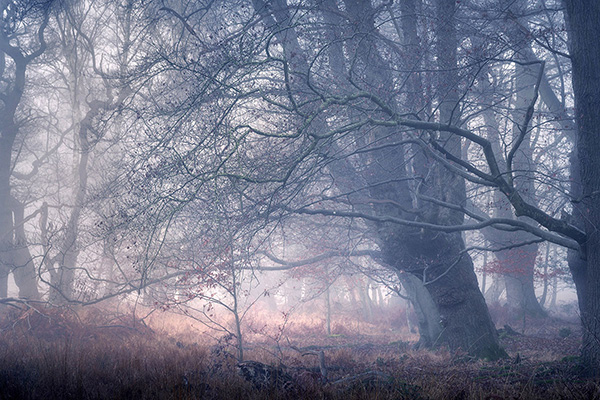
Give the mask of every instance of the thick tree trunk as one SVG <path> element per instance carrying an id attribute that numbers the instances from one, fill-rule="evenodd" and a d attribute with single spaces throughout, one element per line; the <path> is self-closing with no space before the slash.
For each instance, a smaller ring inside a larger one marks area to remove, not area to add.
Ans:
<path id="1" fill-rule="evenodd" d="M 13 251 L 13 276 L 16 284 L 19 290 L 19 298 L 35 299 L 39 299 L 40 296 L 37 285 L 37 275 L 31 255 L 27 246 L 25 245 L 22 246 L 18 245 Z"/>
<path id="2" fill-rule="evenodd" d="M 398 269 L 412 273 L 424 283 L 440 317 L 441 333 L 431 344 L 448 346 L 453 350 L 462 349 L 478 357 L 496 359 L 506 354 L 498 345 L 496 331 L 479 288 L 470 255 L 464 251 L 464 243 L 460 234 L 446 234 L 424 230 L 420 231 L 402 227 L 383 224 L 378 230 L 380 244 L 386 263 Z M 456 108 L 459 98 L 456 65 L 457 39 L 455 33 L 454 18 L 455 2 L 450 0 L 437 0 L 437 12 L 445 17 L 439 19 L 437 53 L 442 84 L 439 89 L 441 123 L 454 123 L 460 118 Z M 373 49 L 378 46 L 367 33 L 374 31 L 373 13 L 368 3 L 347 0 L 345 4 L 348 12 L 353 18 L 358 35 L 364 35 L 355 49 L 357 59 L 363 61 L 364 79 L 373 88 L 389 88 L 393 80 L 386 75 L 389 68 Z M 392 149 L 371 155 L 376 161 L 370 161 L 367 178 L 374 181 L 370 189 L 370 196 L 375 199 L 393 199 L 409 208 L 413 203 L 407 183 L 384 185 L 374 183 L 401 178 L 399 170 L 404 163 L 403 155 Z M 422 170 L 425 178 L 423 193 L 454 204 L 466 204 L 464 179 L 443 168 L 432 166 L 427 157 L 419 157 L 414 166 L 415 171 Z M 462 213 L 422 203 L 422 213 L 429 222 L 445 224 L 461 224 L 464 218 Z M 461 140 L 456 136 L 440 137 L 447 150 L 461 157 Z M 375 208 L 378 214 L 397 215 L 400 210 L 393 206 Z M 378 142 L 383 143 L 381 138 L 389 137 L 391 132 L 382 130 Z"/>
<path id="3" fill-rule="evenodd" d="M 461 235 L 411 229 L 393 224 L 377 224 L 374 237 L 382 250 L 386 264 L 399 271 L 409 271 L 421 281 L 426 274 L 427 288 L 439 314 L 443 316 L 443 331 L 434 344 L 449 346 L 453 351 L 460 348 L 477 356 L 495 359 L 505 354 L 498 346 L 497 335 L 478 286 L 470 256 L 465 251 Z M 396 83 L 390 75 L 390 65 L 380 55 L 373 34 L 376 30 L 373 10 L 369 1 L 344 0 L 345 10 L 351 21 L 344 51 L 352 64 L 352 82 L 359 82 L 394 107 L 398 99 L 392 90 Z M 360 154 L 361 169 L 359 182 L 366 185 L 370 199 L 377 200 L 368 213 L 414 219 L 414 213 L 404 213 L 403 209 L 413 209 L 413 200 L 407 180 L 404 154 L 394 146 Z M 274 29 L 279 42 L 283 47 L 296 85 L 303 85 L 308 75 L 308 64 L 296 36 L 285 1 L 281 0 L 268 3 L 260 0 L 254 0 L 255 9 L 263 18 L 267 26 Z M 464 204 L 465 190 L 463 180 L 443 169 L 431 166 L 431 161 L 423 157 L 414 167 L 422 169 L 428 180 L 425 185 L 432 188 L 430 193 L 445 201 Z M 378 145 L 391 144 L 402 137 L 402 133 L 392 128 L 379 127 L 368 132 L 359 131 L 354 138 L 359 144 L 369 141 Z M 442 118 L 443 122 L 457 121 L 458 115 L 452 112 L 458 101 L 456 80 L 449 81 L 443 77 L 439 80 L 446 84 L 438 98 L 446 98 Z M 462 214 L 435 206 L 425 205 L 422 214 L 427 222 L 450 224 L 462 223 Z M 455 74 L 457 41 L 452 34 L 455 28 L 451 25 L 445 27 L 451 37 L 449 42 L 441 43 L 441 57 L 449 62 L 449 68 L 440 65 L 440 70 L 452 70 Z M 349 76 L 343 64 L 344 53 L 334 52 L 337 48 L 334 42 L 330 48 L 333 52 L 330 58 L 332 69 L 336 65 L 340 70 L 332 71 L 332 76 Z M 453 23 L 454 1 L 444 0 L 444 5 L 450 12 L 441 11 Z M 460 154 L 461 140 L 447 138 L 451 151 Z M 337 174 L 332 165 L 332 174 L 341 181 L 348 179 L 348 172 Z M 317 131 L 329 131 L 323 120 Z M 336 7 L 335 2 L 325 2 L 330 7 Z M 299 87 L 300 92 L 305 92 L 306 87 Z M 357 90 L 350 86 L 349 91 Z M 392 202 L 402 205 L 397 207 Z"/>
<path id="4" fill-rule="evenodd" d="M 449 343 L 481 358 L 495 359 L 507 355 L 499 346 L 496 330 L 490 316 L 483 296 L 480 292 L 472 261 L 469 254 L 465 252 L 463 239 L 460 233 L 444 234 L 430 232 L 424 245 L 415 247 L 419 253 L 419 258 L 427 254 L 430 262 L 423 268 L 423 280 L 438 307 L 442 328 L 442 342 Z M 457 107 L 459 100 L 459 79 L 456 71 L 458 42 L 454 16 L 457 3 L 453 0 L 437 0 L 435 4 L 438 17 L 437 36 L 437 57 L 441 81 L 446 85 L 439 88 L 440 109 L 440 123 L 454 124 L 460 117 Z M 454 204 L 466 205 L 466 193 L 464 179 L 444 168 L 438 168 L 439 180 L 436 184 L 440 191 L 439 198 Z M 440 134 L 441 141 L 449 152 L 459 157 L 461 156 L 461 140 L 459 136 Z M 460 212 L 440 209 L 438 216 L 440 222 L 450 224 L 461 224 L 465 216 Z"/>
<path id="5" fill-rule="evenodd" d="M 567 21 L 569 26 L 574 98 L 576 111 L 575 116 L 578 128 L 577 149 L 581 179 L 582 196 L 577 201 L 579 210 L 582 214 L 587 239 L 584 250 L 588 263 L 572 263 L 571 268 L 578 293 L 583 329 L 582 358 L 590 372 L 596 375 L 600 374 L 600 289 L 600 232 L 598 228 L 600 224 L 600 83 L 600 42 L 598 38 L 600 34 L 600 3 L 596 0 L 565 0 Z"/>
<path id="6" fill-rule="evenodd" d="M 441 338 L 443 343 L 451 343 L 478 357 L 493 360 L 507 355 L 499 346 L 496 330 L 488 311 L 484 298 L 479 290 L 471 259 L 466 256 L 453 267 L 455 270 L 452 279 L 445 277 L 430 285 L 429 290 L 437 304 L 440 312 L 441 324 L 443 329 Z M 459 248 L 457 244 L 450 242 L 446 248 L 449 253 L 454 255 Z"/>
<path id="7" fill-rule="evenodd" d="M 424 232 L 423 239 L 411 242 L 410 237 L 405 236 L 397 241 L 395 246 L 389 246 L 388 251 L 393 249 L 395 253 L 386 253 L 386 258 L 397 261 L 399 265 L 414 265 L 420 267 L 409 272 L 415 275 L 420 275 L 421 286 L 424 282 L 439 316 L 438 324 L 441 330 L 434 343 L 438 345 L 448 345 L 452 350 L 461 349 L 481 358 L 495 359 L 505 356 L 505 352 L 498 345 L 496 330 L 490 316 L 484 299 L 479 289 L 471 258 L 464 251 L 464 246 L 460 234 L 441 234 L 437 232 Z M 427 329 L 433 329 L 430 323 Z"/>

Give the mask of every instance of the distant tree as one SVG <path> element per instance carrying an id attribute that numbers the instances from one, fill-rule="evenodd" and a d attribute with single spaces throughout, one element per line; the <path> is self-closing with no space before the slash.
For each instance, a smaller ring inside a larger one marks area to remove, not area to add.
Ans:
<path id="1" fill-rule="evenodd" d="M 55 90 L 57 96 L 67 107 L 57 112 L 61 116 L 49 134 L 56 133 L 55 144 L 61 150 L 68 147 L 70 151 L 66 154 L 62 151 L 56 152 L 52 157 L 62 168 L 58 171 L 46 172 L 55 176 L 55 188 L 45 191 L 54 194 L 45 196 L 44 216 L 41 231 L 44 269 L 49 275 L 49 280 L 44 280 L 50 289 L 49 301 L 55 304 L 83 300 L 82 296 L 95 297 L 96 288 L 93 281 L 99 282 L 102 271 L 93 271 L 78 258 L 91 239 L 82 228 L 89 223 L 89 188 L 95 178 L 93 168 L 100 165 L 101 153 L 106 152 L 112 139 L 107 126 L 110 115 L 121 109 L 132 91 L 127 74 L 131 55 L 136 49 L 132 42 L 132 26 L 133 0 L 116 5 L 111 2 L 79 2 L 65 5 L 56 11 L 55 30 L 61 54 L 50 62 L 51 75 L 47 84 Z M 110 21 L 114 24 L 116 31 L 102 34 L 98 28 Z M 108 58 L 110 53 L 112 65 L 106 68 L 103 60 Z M 108 41 L 112 45 L 100 46 L 101 41 Z M 119 137 L 121 133 L 112 133 Z"/>
<path id="2" fill-rule="evenodd" d="M 53 1 L 20 1 L 2 0 L 0 4 L 0 76 L 2 80 L 0 87 L 0 265 L 0 297 L 7 297 L 7 276 L 12 271 L 19 289 L 19 297 L 38 298 L 37 275 L 22 229 L 24 221 L 23 203 L 13 196 L 11 182 L 18 151 L 18 138 L 26 116 L 21 108 L 23 99 L 29 79 L 27 73 L 32 63 L 46 51 L 47 46 L 45 37 Z"/>

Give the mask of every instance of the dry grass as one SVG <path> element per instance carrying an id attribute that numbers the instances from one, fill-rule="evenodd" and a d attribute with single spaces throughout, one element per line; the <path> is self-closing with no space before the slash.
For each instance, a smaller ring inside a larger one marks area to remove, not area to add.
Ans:
<path id="1" fill-rule="evenodd" d="M 567 325 L 556 322 L 545 322 L 543 333 L 531 331 L 523 335 L 505 335 L 502 341 L 512 358 L 493 363 L 471 360 L 466 355 L 442 350 L 437 351 L 411 350 L 407 341 L 415 341 L 415 335 L 400 330 L 391 331 L 381 320 L 376 323 L 336 320 L 332 337 L 323 334 L 323 324 L 316 315 L 304 315 L 289 321 L 283 333 L 277 323 L 269 325 L 257 319 L 250 321 L 246 357 L 279 367 L 292 377 L 295 387 L 291 389 L 276 386 L 258 389 L 238 376 L 230 340 L 211 341 L 188 321 L 172 316 L 154 319 L 152 329 L 131 316 L 112 316 L 102 310 L 81 310 L 77 313 L 70 310 L 44 309 L 36 311 L 4 311 L 0 320 L 0 399 L 333 399 L 555 399 L 600 399 L 600 383 L 578 376 L 576 358 L 580 334 L 575 326 L 569 325 L 572 334 L 563 339 L 558 333 Z M 329 374 L 328 384 L 320 377 L 318 358 L 313 355 L 302 355 L 298 350 L 324 351 Z"/>

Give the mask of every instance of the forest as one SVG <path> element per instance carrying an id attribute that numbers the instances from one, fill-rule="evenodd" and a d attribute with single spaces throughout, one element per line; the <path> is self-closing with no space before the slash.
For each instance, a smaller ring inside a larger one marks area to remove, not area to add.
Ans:
<path id="1" fill-rule="evenodd" d="M 587 0 L 0 0 L 0 399 L 600 399 L 600 231 L 600 21 L 600 1 Z"/>

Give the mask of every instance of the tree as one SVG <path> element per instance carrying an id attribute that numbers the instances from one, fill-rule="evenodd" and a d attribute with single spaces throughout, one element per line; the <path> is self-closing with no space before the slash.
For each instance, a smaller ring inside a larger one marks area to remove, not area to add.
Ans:
<path id="1" fill-rule="evenodd" d="M 392 127 L 376 126 L 366 133 L 361 131 L 362 124 L 354 121 L 369 117 L 364 111 L 342 98 L 336 103 L 348 109 L 349 121 L 340 120 L 348 126 L 357 126 L 350 135 L 356 135 L 356 143 L 363 148 L 360 155 L 346 154 L 336 155 L 341 160 L 355 158 L 364 172 L 354 173 L 351 168 L 328 161 L 328 168 L 343 197 L 352 192 L 364 192 L 355 202 L 350 201 L 361 213 L 349 213 L 301 208 L 297 213 L 365 217 L 374 212 L 383 217 L 371 219 L 376 232 L 375 241 L 381 249 L 385 264 L 415 274 L 425 284 L 443 318 L 438 337 L 429 337 L 426 329 L 421 332 L 424 345 L 447 344 L 452 348 L 462 348 L 480 356 L 494 358 L 502 354 L 497 345 L 495 331 L 478 288 L 471 261 L 463 250 L 464 246 L 458 233 L 441 234 L 390 223 L 396 216 L 410 221 L 414 216 L 404 210 L 412 208 L 414 203 L 404 168 L 404 156 L 394 148 L 402 133 Z M 349 60 L 339 57 L 341 50 L 335 50 L 336 42 L 324 48 L 331 66 L 333 60 L 337 60 L 337 70 L 333 69 L 330 75 L 338 77 L 342 76 L 367 98 L 372 94 L 386 104 L 391 114 L 398 108 L 389 89 L 394 81 L 389 64 L 376 49 L 381 45 L 374 40 L 376 11 L 366 3 L 349 1 L 345 2 L 348 39 L 344 38 Z M 255 1 L 255 7 L 268 27 L 278 27 L 274 34 L 282 45 L 291 75 L 290 87 L 295 88 L 321 72 L 318 58 L 308 63 L 310 56 L 305 53 L 294 29 L 289 7 L 282 2 L 269 6 Z M 446 170 L 427 167 L 430 160 L 419 152 L 411 168 L 423 173 L 422 195 L 446 197 L 449 201 L 459 201 L 464 195 L 464 186 L 456 175 L 448 174 Z M 439 23 L 438 59 L 441 71 L 446 71 L 441 82 L 455 82 L 458 78 L 452 75 L 452 63 L 456 63 L 454 27 L 451 21 Z M 292 107 L 309 101 L 300 97 L 302 92 L 313 90 L 324 99 L 323 111 L 313 108 L 314 117 L 313 129 L 329 139 L 326 144 L 335 152 L 342 142 L 340 138 L 330 139 L 322 132 L 335 131 L 334 127 L 319 122 L 323 117 L 319 113 L 335 115 L 327 105 L 328 101 L 335 102 L 336 92 L 330 93 L 319 81 L 319 87 L 310 85 L 308 89 L 297 88 L 299 98 Z M 429 220 L 441 225 L 461 222 L 461 212 L 446 212 L 426 201 L 419 212 L 428 216 Z M 457 94 L 453 84 L 440 89 L 440 118 L 445 121 L 459 118 L 453 107 Z M 453 4 L 441 2 L 437 5 L 439 15 L 453 15 Z M 453 151 L 460 153 L 460 142 L 447 135 Z M 344 182 L 354 175 L 359 186 L 351 187 Z M 435 183 L 449 179 L 453 184 L 442 187 Z M 341 86 L 340 93 L 351 92 L 354 88 Z M 299 115 L 312 113 L 308 110 L 297 110 Z M 363 202 L 371 202 L 371 207 L 360 207 Z M 325 13 L 334 13 L 336 9 L 324 9 Z M 450 253 L 453 259 L 446 264 Z M 372 150 L 368 146 L 380 147 Z M 315 143 L 320 141 L 316 134 Z"/>
<path id="2" fill-rule="evenodd" d="M 482 67 L 477 87 L 477 91 L 482 102 L 482 114 L 487 134 L 501 165 L 505 166 L 506 161 L 502 151 L 502 142 L 511 141 L 518 137 L 519 129 L 518 121 L 522 121 L 527 107 L 534 95 L 535 76 L 531 68 L 517 65 L 513 84 L 508 89 L 508 94 L 503 93 L 507 88 L 491 86 L 488 76 L 494 76 L 494 71 L 487 66 Z M 508 249 L 493 252 L 496 258 L 494 272 L 503 276 L 509 306 L 517 313 L 544 317 L 545 313 L 535 298 L 534 272 L 537 255 L 537 243 L 534 236 L 526 232 L 510 232 L 493 229 L 484 229 L 482 232 L 487 241 L 494 247 Z M 528 201 L 537 204 L 535 178 L 529 164 L 533 158 L 533 149 L 528 135 L 515 157 L 515 169 L 520 171 L 516 181 L 521 191 L 528 194 Z M 513 138 L 508 135 L 501 135 L 500 123 L 494 109 L 494 105 L 500 97 L 511 99 L 512 91 L 516 92 L 513 111 L 509 117 L 513 122 L 511 129 Z M 510 219 L 514 218 L 510 204 L 498 190 L 494 190 L 489 205 L 485 208 L 493 208 L 493 217 Z M 529 245 L 519 245 L 527 242 Z"/>
<path id="3" fill-rule="evenodd" d="M 50 277 L 42 279 L 50 288 L 49 301 L 54 304 L 62 304 L 94 297 L 91 293 L 102 275 L 102 271 L 94 271 L 78 259 L 92 238 L 84 237 L 85 226 L 90 220 L 89 196 L 90 184 L 94 179 L 93 167 L 97 165 L 110 144 L 110 134 L 121 135 L 107 130 L 107 116 L 122 107 L 131 92 L 127 75 L 128 62 L 135 49 L 131 42 L 132 1 L 114 6 L 109 3 L 94 2 L 79 2 L 65 5 L 56 11 L 54 29 L 61 54 L 48 62 L 52 72 L 44 83 L 53 89 L 57 100 L 68 106 L 55 112 L 61 116 L 48 132 L 49 140 L 56 143 L 53 154 L 44 155 L 61 166 L 69 165 L 68 173 L 64 168 L 50 172 L 51 164 L 45 164 L 45 173 L 55 175 L 53 195 L 46 194 L 42 208 L 43 218 L 40 226 L 43 254 L 43 267 Z M 112 16 L 117 30 L 101 36 L 97 28 L 108 20 L 103 15 Z M 112 65 L 108 68 L 102 65 L 105 58 L 111 51 L 115 54 Z M 113 46 L 101 46 L 97 44 L 102 40 L 107 40 Z M 80 280 L 82 271 L 88 279 Z M 49 189 L 42 186 L 41 191 Z M 53 114 L 48 110 L 47 115 Z"/>
<path id="4" fill-rule="evenodd" d="M 406 143 L 422 146 L 417 138 L 402 142 L 404 133 L 399 124 L 390 126 L 377 120 L 398 108 L 392 92 L 385 92 L 396 78 L 389 73 L 391 62 L 384 58 L 385 49 L 374 51 L 381 43 L 374 41 L 375 21 L 381 11 L 363 3 L 347 2 L 342 40 L 330 42 L 330 29 L 316 31 L 319 35 L 300 40 L 303 25 L 310 26 L 328 13 L 318 9 L 296 24 L 290 7 L 283 1 L 271 5 L 258 1 L 253 6 L 262 20 L 262 29 L 247 29 L 242 36 L 237 30 L 220 42 L 225 69 L 199 61 L 189 50 L 183 57 L 166 49 L 175 81 L 189 82 L 190 75 L 206 82 L 200 104 L 196 93 L 183 99 L 194 99 L 193 108 L 185 108 L 189 102 L 176 99 L 173 115 L 201 115 L 200 110 L 208 111 L 199 119 L 212 128 L 208 135 L 192 126 L 186 132 L 188 141 L 191 133 L 198 134 L 199 145 L 174 146 L 174 153 L 165 144 L 174 139 L 160 139 L 161 159 L 170 161 L 153 168 L 158 184 L 145 185 L 158 189 L 160 201 L 170 201 L 173 206 L 165 207 L 167 222 L 175 204 L 186 206 L 200 200 L 209 182 L 218 183 L 219 189 L 241 193 L 246 214 L 266 218 L 266 224 L 279 223 L 290 215 L 319 215 L 365 219 L 386 265 L 415 274 L 426 287 L 443 317 L 439 338 L 422 336 L 427 344 L 448 344 L 452 349 L 462 348 L 482 357 L 496 358 L 504 353 L 498 347 L 496 333 L 478 288 L 472 264 L 456 226 L 463 224 L 460 210 L 451 211 L 429 200 L 434 195 L 450 201 L 461 201 L 465 194 L 462 179 L 433 164 L 431 154 L 423 154 L 419 147 L 419 161 L 410 167 L 421 171 L 418 200 L 422 205 L 417 212 L 411 211 L 414 201 L 404 155 L 396 149 Z M 437 57 L 449 83 L 457 78 L 447 72 L 456 61 L 456 41 L 452 24 L 442 24 Z M 176 42 L 176 48 L 199 39 L 195 29 L 202 29 L 184 12 L 168 8 L 183 25 L 183 41 Z M 443 103 L 441 119 L 451 121 L 458 117 L 451 103 L 458 97 L 453 85 L 447 85 L 436 96 Z M 453 3 L 439 3 L 439 15 L 453 14 Z M 446 134 L 453 153 L 460 152 L 460 141 Z M 338 86 L 329 91 L 325 77 L 337 77 Z M 313 200 L 319 200 L 332 208 L 316 209 L 310 207 Z M 309 47 L 323 42 L 322 52 L 311 52 Z M 442 187 L 438 182 L 449 179 L 454 184 Z M 230 45 L 237 42 L 245 44 L 240 51 Z M 226 102 L 218 108 L 213 107 L 218 98 Z M 206 145 L 214 142 L 217 154 Z M 242 12 L 236 18 L 254 17 Z M 165 171 L 172 177 L 166 186 Z M 243 22 L 241 26 L 254 26 L 254 22 Z M 210 24 L 201 28 L 212 32 Z M 431 229 L 440 226 L 443 233 Z"/>
<path id="5" fill-rule="evenodd" d="M 46 49 L 45 33 L 48 23 L 52 1 L 36 1 L 32 2 L 4 0 L 0 3 L 2 18 L 0 25 L 0 75 L 3 79 L 0 112 L 0 297 L 7 297 L 7 278 L 10 271 L 14 271 L 16 282 L 20 285 L 20 297 L 39 298 L 36 276 L 32 260 L 21 230 L 23 221 L 22 204 L 11 195 L 11 179 L 15 161 L 14 157 L 15 145 L 22 121 L 19 110 L 27 83 L 27 70 L 34 61 L 43 54 Z"/>
<path id="6" fill-rule="evenodd" d="M 600 27 L 597 22 L 600 18 L 600 3 L 593 1 L 580 1 L 564 0 L 569 37 L 569 50 L 572 67 L 573 90 L 575 105 L 575 120 L 577 124 L 577 138 L 575 144 L 577 153 L 578 169 L 580 174 L 581 196 L 573 199 L 575 220 L 580 222 L 585 234 L 577 241 L 581 247 L 579 256 L 586 262 L 576 261 L 569 264 L 577 289 L 582 322 L 584 332 L 582 354 L 584 362 L 591 373 L 598 374 L 600 362 L 600 294 L 597 289 L 600 284 L 600 236 L 597 229 L 600 219 L 600 204 L 597 199 L 600 192 L 600 140 L 600 73 L 597 67 L 600 57 L 600 43 L 595 39 L 600 33 Z"/>

